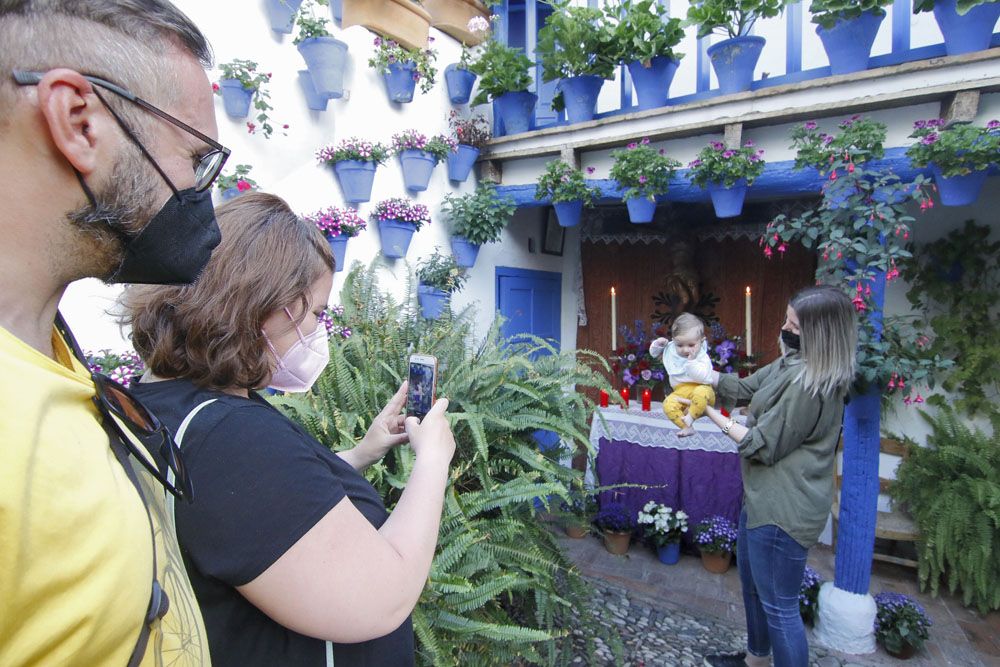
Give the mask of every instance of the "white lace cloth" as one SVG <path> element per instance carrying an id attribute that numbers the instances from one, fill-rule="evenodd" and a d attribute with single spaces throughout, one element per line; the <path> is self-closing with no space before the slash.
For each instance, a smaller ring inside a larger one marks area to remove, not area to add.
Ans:
<path id="1" fill-rule="evenodd" d="M 706 417 L 695 421 L 694 426 L 696 433 L 692 436 L 681 438 L 677 436 L 678 428 L 663 413 L 661 402 L 652 402 L 650 412 L 642 412 L 640 401 L 631 401 L 627 411 L 616 405 L 597 409 L 593 418 L 589 439 L 595 451 L 599 450 L 601 438 L 630 442 L 641 446 L 670 448 L 680 450 L 699 450 L 721 453 L 737 453 L 737 445 L 730 437 L 722 434 L 719 428 Z"/>

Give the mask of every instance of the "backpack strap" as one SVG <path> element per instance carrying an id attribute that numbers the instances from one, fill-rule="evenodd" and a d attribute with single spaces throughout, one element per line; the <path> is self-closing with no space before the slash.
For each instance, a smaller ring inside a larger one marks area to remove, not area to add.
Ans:
<path id="1" fill-rule="evenodd" d="M 183 419 L 178 428 L 177 432 L 174 436 L 174 440 L 179 450 L 181 449 L 185 434 L 191 422 L 198 413 L 204 408 L 219 399 L 212 398 L 202 402 L 193 408 Z M 175 498 L 170 494 L 166 494 L 167 511 L 174 520 L 176 526 L 175 503 Z M 167 469 L 167 479 L 172 484 L 175 482 L 173 470 Z"/>

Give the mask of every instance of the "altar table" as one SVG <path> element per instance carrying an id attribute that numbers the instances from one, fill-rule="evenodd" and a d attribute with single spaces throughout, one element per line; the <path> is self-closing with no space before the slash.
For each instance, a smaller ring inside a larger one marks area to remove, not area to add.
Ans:
<path id="1" fill-rule="evenodd" d="M 617 500 L 636 513 L 651 499 L 688 514 L 690 530 L 704 517 L 718 514 L 736 522 L 741 508 L 743 491 L 736 443 L 705 417 L 695 422 L 695 434 L 685 438 L 677 437 L 678 428 L 667 419 L 659 402 L 653 402 L 649 412 L 643 412 L 634 400 L 626 411 L 617 405 L 597 409 L 593 418 L 589 439 L 597 453 L 596 464 L 597 482 L 603 486 L 621 483 L 647 484 L 650 488 L 624 488 L 599 494 L 601 503 Z M 684 540 L 690 543 L 690 531 Z"/>

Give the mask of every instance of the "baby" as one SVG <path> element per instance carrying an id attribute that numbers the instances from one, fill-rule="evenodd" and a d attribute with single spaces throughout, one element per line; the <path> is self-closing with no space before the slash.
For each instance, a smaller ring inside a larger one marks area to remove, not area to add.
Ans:
<path id="1" fill-rule="evenodd" d="M 685 437 L 695 434 L 692 423 L 704 413 L 707 405 L 715 405 L 715 395 L 711 382 L 713 368 L 708 354 L 703 321 L 695 315 L 684 313 L 677 317 L 671 328 L 672 342 L 662 337 L 651 342 L 649 353 L 655 358 L 663 353 L 663 362 L 673 391 L 663 401 L 663 409 L 668 418 L 679 427 L 678 437 Z M 677 398 L 689 399 L 690 403 L 685 414 L 685 406 Z"/>

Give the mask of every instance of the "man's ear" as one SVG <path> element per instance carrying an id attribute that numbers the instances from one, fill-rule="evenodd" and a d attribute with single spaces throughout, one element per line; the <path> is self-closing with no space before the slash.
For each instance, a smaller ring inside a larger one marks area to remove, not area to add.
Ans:
<path id="1" fill-rule="evenodd" d="M 113 122 L 94 92 L 92 85 L 78 72 L 64 67 L 47 71 L 37 85 L 38 104 L 49 130 L 54 145 L 77 171 L 86 176 L 92 173 L 101 160 L 101 151 L 107 151 L 112 144 Z"/>

